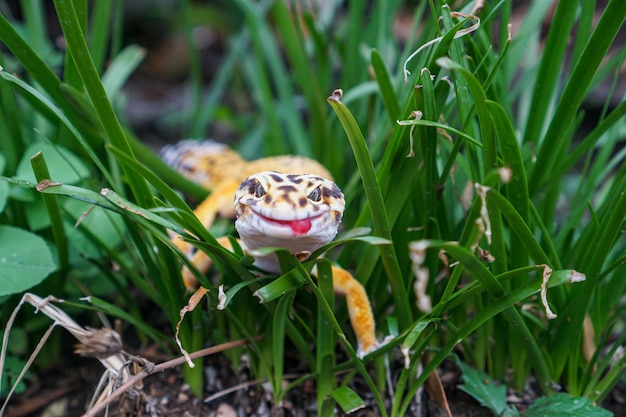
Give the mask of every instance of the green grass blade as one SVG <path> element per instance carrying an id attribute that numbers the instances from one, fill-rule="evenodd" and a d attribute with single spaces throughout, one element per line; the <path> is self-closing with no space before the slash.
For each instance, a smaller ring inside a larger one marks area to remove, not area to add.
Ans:
<path id="1" fill-rule="evenodd" d="M 91 4 L 92 8 L 91 12 L 93 16 L 97 16 L 97 18 L 91 19 L 90 38 L 90 49 L 93 59 L 95 67 L 100 75 L 104 69 L 107 52 L 107 46 L 112 34 L 108 27 L 111 23 L 111 16 L 113 7 L 111 2 L 95 2 Z M 112 55 L 116 56 L 117 54 Z"/>
<path id="2" fill-rule="evenodd" d="M 367 199 L 370 204 L 374 234 L 384 239 L 392 240 L 385 206 L 381 191 L 371 157 L 368 151 L 364 138 L 356 121 L 350 112 L 340 100 L 338 93 L 334 93 L 327 101 L 336 113 L 347 135 L 363 181 L 363 185 Z M 412 320 L 413 315 L 408 302 L 408 295 L 405 289 L 405 284 L 397 260 L 393 245 L 385 245 L 380 247 L 382 261 L 392 289 L 397 315 L 402 327 L 406 328 Z"/>
<path id="3" fill-rule="evenodd" d="M 113 98 L 117 96 L 125 83 L 142 61 L 146 54 L 145 50 L 139 46 L 130 45 L 125 48 L 112 60 L 102 78 L 102 83 L 104 88 L 107 93 L 108 97 Z"/>
<path id="4" fill-rule="evenodd" d="M 397 100 L 395 91 L 394 90 L 389 73 L 381 55 L 376 49 L 372 49 L 370 56 L 370 58 L 373 70 L 376 77 L 376 81 L 378 85 L 378 89 L 383 100 L 387 114 L 392 125 L 397 121 L 400 116 L 400 106 Z"/>
<path id="5" fill-rule="evenodd" d="M 282 388 L 284 372 L 285 327 L 285 323 L 288 319 L 289 315 L 289 310 L 293 303 L 296 294 L 293 291 L 280 298 L 273 315 L 272 337 L 273 375 L 273 391 L 274 397 L 278 399 L 282 397 Z"/>
<path id="6" fill-rule="evenodd" d="M 551 260 L 537 241 L 533 233 L 526 222 L 512 203 L 496 190 L 492 189 L 487 194 L 488 198 L 495 204 L 506 219 L 514 233 L 524 246 L 535 263 L 549 265 L 556 268 L 559 262 Z"/>
<path id="7" fill-rule="evenodd" d="M 576 114 L 592 80 L 608 49 L 626 17 L 626 2 L 619 0 L 611 0 L 607 5 L 588 42 L 575 65 L 564 89 L 552 119 L 540 147 L 537 158 L 530 175 L 529 186 L 531 196 L 535 194 L 551 172 L 554 164 L 569 147 L 569 141 L 562 140 L 562 131 L 564 126 L 569 126 Z"/>
<path id="8" fill-rule="evenodd" d="M 42 194 L 43 200 L 50 219 L 50 224 L 56 248 L 59 268 L 60 271 L 59 278 L 55 284 L 59 288 L 63 288 L 64 277 L 69 263 L 68 258 L 68 252 L 67 237 L 64 230 L 61 212 L 56 196 L 52 195 Z M 50 180 L 50 173 L 47 166 L 44 155 L 39 152 L 30 158 L 33 171 L 38 182 L 45 180 Z"/>
<path id="9" fill-rule="evenodd" d="M 531 108 L 525 130 L 523 143 L 530 142 L 538 145 L 545 122 L 549 115 L 549 109 L 553 101 L 553 97 L 556 91 L 563 64 L 563 59 L 578 6 L 578 2 L 558 2 L 554 17 L 545 44 L 545 48 L 539 68 L 534 87 Z"/>
<path id="10" fill-rule="evenodd" d="M 54 103 L 50 102 L 46 96 L 18 78 L 4 71 L 0 71 L 0 77 L 18 86 L 28 99 L 40 109 L 53 118 L 60 120 L 67 129 L 82 146 L 85 151 L 107 179 L 112 183 L 113 179 L 111 175 L 97 156 L 78 129 Z"/>
<path id="11" fill-rule="evenodd" d="M 476 316 L 457 329 L 453 338 L 446 342 L 434 356 L 407 392 L 405 399 L 398 415 L 404 415 L 408 407 L 413 400 L 413 396 L 426 379 L 449 355 L 458 343 L 459 340 L 464 340 L 478 328 L 497 315 L 539 292 L 541 288 L 541 278 L 536 278 L 531 282 L 510 292 L 505 296 L 496 300 L 483 310 L 477 312 Z M 554 271 L 547 286 L 552 287 L 560 286 L 570 283 L 571 271 Z"/>
<path id="12" fill-rule="evenodd" d="M 325 166 L 332 168 L 333 160 L 337 160 L 337 155 L 333 155 L 332 159 L 328 158 L 326 153 L 320 151 L 332 145 L 332 139 L 326 131 L 326 111 L 324 105 L 323 89 L 319 84 L 316 72 L 322 70 L 315 67 L 320 63 L 313 65 L 306 55 L 306 46 L 301 34 L 295 26 L 299 20 L 292 16 L 287 2 L 274 2 L 271 14 L 277 25 L 297 83 L 301 88 L 306 99 L 310 130 L 308 139 L 316 148 L 316 155 Z"/>
<path id="13" fill-rule="evenodd" d="M 66 39 L 68 48 L 73 58 L 86 90 L 93 104 L 103 129 L 111 143 L 117 147 L 132 155 L 132 150 L 127 141 L 123 130 L 108 99 L 93 62 L 74 6 L 72 0 L 55 0 L 54 4 Z M 137 201 L 144 207 L 150 207 L 152 195 L 144 180 L 134 176 L 130 172 L 125 172 L 129 184 Z"/>
<path id="14" fill-rule="evenodd" d="M 318 414 L 320 415 L 330 408 L 332 409 L 335 405 L 328 397 L 336 385 L 333 369 L 335 365 L 335 353 L 336 339 L 333 327 L 328 325 L 328 321 L 322 308 L 318 307 L 317 315 L 318 319 L 316 361 L 316 365 L 317 375 L 316 379 L 317 385 L 317 394 Z M 318 273 L 317 278 L 318 285 L 320 292 L 328 301 L 329 305 L 334 305 L 334 295 L 331 266 L 329 262 L 321 259 L 317 264 Z"/>

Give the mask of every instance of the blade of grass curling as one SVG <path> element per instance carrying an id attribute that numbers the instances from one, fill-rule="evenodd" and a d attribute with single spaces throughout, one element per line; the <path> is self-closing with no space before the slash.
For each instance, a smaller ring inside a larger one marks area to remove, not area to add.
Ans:
<path id="1" fill-rule="evenodd" d="M 374 234 L 385 239 L 392 241 L 386 209 L 374 167 L 363 136 L 356 121 L 350 112 L 340 100 L 342 94 L 341 90 L 336 90 L 327 100 L 331 107 L 337 115 L 345 131 L 354 154 L 363 183 L 365 194 L 370 206 Z M 382 261 L 393 292 L 398 319 L 402 328 L 408 327 L 412 321 L 413 316 L 402 276 L 393 245 L 382 245 L 380 249 Z"/>
<path id="2" fill-rule="evenodd" d="M 473 107 L 473 101 L 470 96 L 468 87 L 464 78 L 456 78 L 453 83 L 457 100 L 457 104 L 459 111 L 459 118 L 464 125 L 468 119 Z M 460 63 L 463 65 L 467 65 L 465 58 L 465 52 L 462 47 L 461 39 L 457 39 L 456 41 L 451 43 L 448 52 L 448 54 L 454 62 Z M 454 26 L 454 22 L 450 15 L 450 7 L 445 4 L 442 8 L 442 19 L 444 26 L 448 30 Z M 465 127 L 465 124 L 461 130 L 469 132 L 470 135 L 476 136 L 474 129 L 472 126 Z M 468 148 L 468 151 L 472 151 L 472 148 Z M 479 178 L 474 178 L 474 180 L 479 180 Z"/>
<path id="3" fill-rule="evenodd" d="M 605 56 L 612 42 L 626 17 L 626 2 L 619 0 L 611 0 L 607 5 L 591 36 L 573 69 L 568 79 L 546 133 L 537 154 L 536 161 L 530 172 L 529 188 L 532 196 L 536 193 L 545 180 L 551 176 L 554 163 L 562 157 L 564 152 L 568 150 L 570 145 L 569 141 L 559 140 L 561 130 L 573 120 L 587 92 L 594 75 Z"/>
<path id="4" fill-rule="evenodd" d="M 472 95 L 476 112 L 478 116 L 481 135 L 481 140 L 483 145 L 482 149 L 484 159 L 485 173 L 498 169 L 496 146 L 491 117 L 486 102 L 487 100 L 486 95 L 478 79 L 468 70 L 459 64 L 447 58 L 441 58 L 437 60 L 437 64 L 449 70 L 457 71 L 463 75 L 467 86 Z"/>
<path id="5" fill-rule="evenodd" d="M 371 49 L 370 59 L 380 94 L 382 98 L 392 126 L 400 116 L 400 106 L 397 100 L 396 96 L 389 73 L 380 53 L 375 49 Z"/>
<path id="6" fill-rule="evenodd" d="M 132 150 L 127 141 L 123 130 L 108 99 L 93 62 L 72 1 L 68 0 L 55 0 L 54 3 L 65 38 L 67 42 L 67 46 L 73 58 L 86 90 L 93 104 L 101 124 L 110 142 L 117 147 L 133 156 Z M 152 204 L 152 195 L 144 180 L 133 175 L 125 170 L 126 178 L 135 197 L 141 206 L 148 207 Z"/>

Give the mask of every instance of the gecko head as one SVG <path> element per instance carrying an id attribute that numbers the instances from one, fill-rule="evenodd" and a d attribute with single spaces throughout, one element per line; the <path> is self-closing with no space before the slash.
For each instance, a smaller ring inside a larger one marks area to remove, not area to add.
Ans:
<path id="1" fill-rule="evenodd" d="M 235 224 L 241 238 L 250 249 L 273 246 L 286 248 L 293 253 L 301 251 L 311 251 L 331 241 L 336 235 L 345 207 L 344 196 L 336 184 L 328 179 L 313 174 L 285 174 L 273 171 L 263 171 L 250 176 L 244 180 L 236 191 L 234 204 L 237 218 Z"/>

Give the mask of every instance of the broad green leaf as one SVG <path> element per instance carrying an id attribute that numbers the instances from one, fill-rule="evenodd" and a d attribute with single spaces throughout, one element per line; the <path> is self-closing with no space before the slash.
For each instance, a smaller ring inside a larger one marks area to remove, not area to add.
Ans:
<path id="1" fill-rule="evenodd" d="M 39 198 L 38 200 L 32 203 L 26 205 L 24 211 L 28 225 L 29 230 L 34 231 L 39 231 L 46 228 L 50 227 L 50 219 L 43 203 Z"/>
<path id="2" fill-rule="evenodd" d="M 26 365 L 26 362 L 15 356 L 9 356 L 6 357 L 6 361 L 2 370 L 1 375 L 0 387 L 1 387 L 0 393 L 3 397 L 7 395 L 17 377 Z M 23 379 L 18 384 L 15 390 L 17 394 L 21 393 L 25 390 L 27 386 Z M 27 372 L 25 377 L 28 378 L 30 372 Z"/>
<path id="3" fill-rule="evenodd" d="M 592 405 L 588 399 L 584 398 L 577 398 L 565 393 L 560 393 L 554 396 L 541 398 L 534 402 L 523 415 L 525 417 L 543 417 L 547 416 L 554 417 L 611 417 L 614 415 L 609 411 Z"/>
<path id="4" fill-rule="evenodd" d="M 20 293 L 40 283 L 57 268 L 48 245 L 42 238 L 29 232 L 11 226 L 1 225 L 0 230 L 0 295 Z"/>
<path id="5" fill-rule="evenodd" d="M 36 183 L 36 179 L 31 167 L 30 158 L 39 151 L 43 153 L 53 181 L 70 184 L 74 184 L 83 179 L 88 178 L 91 174 L 86 165 L 73 153 L 63 147 L 42 142 L 37 142 L 30 145 L 25 151 L 23 156 L 18 165 L 16 176 L 20 179 Z"/>
<path id="6" fill-rule="evenodd" d="M 74 225 L 67 231 L 69 243 L 79 252 L 88 256 L 98 258 L 101 252 L 97 248 L 98 244 L 107 249 L 113 249 L 121 242 L 123 233 L 126 229 L 125 225 L 120 215 L 100 207 L 89 204 L 79 200 L 71 199 L 67 199 L 63 205 L 64 210 L 68 212 L 74 221 Z"/>
<path id="7" fill-rule="evenodd" d="M 496 415 L 500 415 L 506 407 L 506 386 L 496 383 L 490 376 L 485 373 L 475 369 L 459 360 L 458 364 L 462 372 L 464 383 L 458 386 L 460 389 L 468 394 L 478 401 L 483 406 L 488 408 Z"/>
<path id="8" fill-rule="evenodd" d="M 364 407 L 365 405 L 364 401 L 353 390 L 346 386 L 343 386 L 331 392 L 331 395 L 344 412 L 348 414 Z"/>

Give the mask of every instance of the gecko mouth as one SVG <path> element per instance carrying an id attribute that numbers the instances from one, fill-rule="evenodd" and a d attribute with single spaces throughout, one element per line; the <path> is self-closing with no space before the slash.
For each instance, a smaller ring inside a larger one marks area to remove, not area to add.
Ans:
<path id="1" fill-rule="evenodd" d="M 312 227 L 312 220 L 313 220 L 321 216 L 321 214 L 319 215 L 307 218 L 295 220 L 280 220 L 268 217 L 260 213 L 255 212 L 259 217 L 268 223 L 285 227 L 289 227 L 296 235 L 306 235 Z"/>

